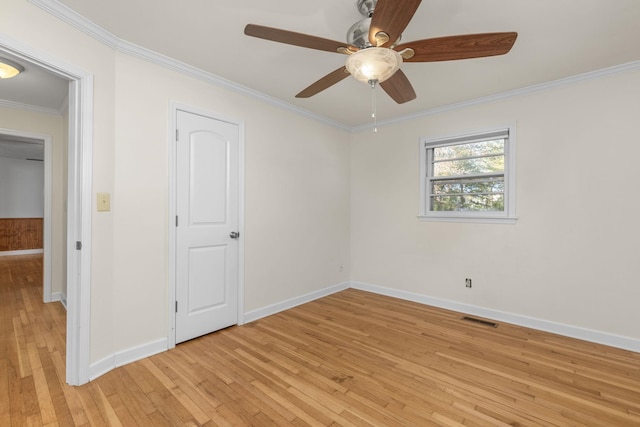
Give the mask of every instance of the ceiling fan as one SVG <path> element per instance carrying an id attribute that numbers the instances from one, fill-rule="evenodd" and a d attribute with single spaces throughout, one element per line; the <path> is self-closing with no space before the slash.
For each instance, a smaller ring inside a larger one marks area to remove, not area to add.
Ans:
<path id="1" fill-rule="evenodd" d="M 347 33 L 347 43 L 340 42 L 305 34 L 274 28 L 251 24 L 246 25 L 244 32 L 246 35 L 287 44 L 348 55 L 345 65 L 318 80 L 297 94 L 296 98 L 308 98 L 326 89 L 352 75 L 357 79 L 374 87 L 378 83 L 388 95 L 399 104 L 407 102 L 417 98 L 414 89 L 400 67 L 403 62 L 433 62 L 494 56 L 508 53 L 517 39 L 517 32 L 506 32 L 460 35 L 426 39 L 404 43 L 400 43 L 401 36 L 420 4 L 422 0 L 357 0 L 357 8 L 365 18 L 353 25 Z"/>

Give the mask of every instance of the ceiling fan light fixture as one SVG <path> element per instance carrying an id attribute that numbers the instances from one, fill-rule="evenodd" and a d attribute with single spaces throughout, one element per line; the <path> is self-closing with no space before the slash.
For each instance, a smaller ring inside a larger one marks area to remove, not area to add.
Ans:
<path id="1" fill-rule="evenodd" d="M 6 79 L 14 77 L 24 71 L 24 67 L 17 63 L 7 59 L 0 57 L 0 79 Z"/>
<path id="2" fill-rule="evenodd" d="M 350 74 L 359 81 L 369 84 L 371 80 L 381 83 L 388 79 L 399 69 L 402 64 L 403 60 L 401 55 L 393 49 L 377 47 L 370 47 L 356 52 L 348 57 L 346 61 L 346 67 Z"/>

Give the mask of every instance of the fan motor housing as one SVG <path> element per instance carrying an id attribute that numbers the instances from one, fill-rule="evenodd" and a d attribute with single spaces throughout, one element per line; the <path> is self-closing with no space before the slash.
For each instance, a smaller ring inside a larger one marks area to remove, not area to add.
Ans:
<path id="1" fill-rule="evenodd" d="M 371 22 L 371 18 L 365 18 L 355 23 L 355 24 L 350 27 L 347 33 L 347 43 L 348 43 L 361 49 L 372 46 L 369 40 L 369 30 Z"/>

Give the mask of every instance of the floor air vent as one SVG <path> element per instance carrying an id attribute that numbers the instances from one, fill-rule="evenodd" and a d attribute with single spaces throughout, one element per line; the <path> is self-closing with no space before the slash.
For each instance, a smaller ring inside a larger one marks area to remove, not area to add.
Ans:
<path id="1" fill-rule="evenodd" d="M 462 316 L 462 320 L 471 322 L 488 326 L 495 328 L 498 328 L 498 324 L 497 323 L 468 316 L 464 316 L 463 318 Z"/>

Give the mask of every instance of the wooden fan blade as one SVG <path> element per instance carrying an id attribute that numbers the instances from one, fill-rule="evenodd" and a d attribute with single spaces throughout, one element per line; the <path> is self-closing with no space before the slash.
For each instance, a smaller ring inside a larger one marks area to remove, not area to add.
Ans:
<path id="1" fill-rule="evenodd" d="M 383 89 L 393 100 L 399 104 L 403 104 L 416 98 L 416 94 L 411 84 L 406 76 L 401 70 L 397 70 L 392 77 L 379 84 Z"/>
<path id="2" fill-rule="evenodd" d="M 338 52 L 340 48 L 347 48 L 355 53 L 359 49 L 345 43 L 331 40 L 309 35 L 280 29 L 251 24 L 248 24 L 245 28 L 244 33 L 249 36 L 307 48 L 332 52 Z"/>
<path id="3" fill-rule="evenodd" d="M 397 46 L 395 49 L 400 51 L 406 48 L 414 49 L 415 55 L 409 59 L 405 59 L 405 62 L 429 62 L 455 60 L 501 55 L 509 52 L 515 42 L 517 36 L 517 32 L 503 32 L 501 33 L 493 33 L 475 34 L 452 36 L 428 39 L 411 42 Z"/>
<path id="4" fill-rule="evenodd" d="M 377 45 L 375 35 L 379 32 L 385 32 L 389 37 L 389 41 L 380 46 L 389 47 L 398 40 L 412 18 L 421 2 L 421 0 L 378 0 L 373 14 L 369 32 L 369 40 L 375 46 Z"/>
<path id="5" fill-rule="evenodd" d="M 344 79 L 350 75 L 345 66 L 340 68 L 323 77 L 306 88 L 296 95 L 296 98 L 308 98 L 322 91 L 339 82 Z"/>

